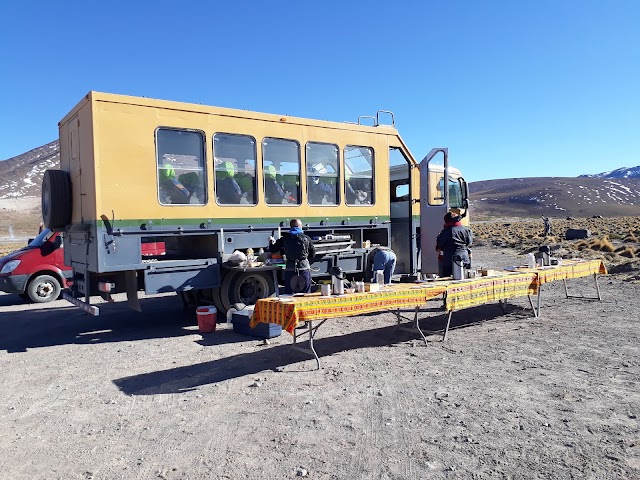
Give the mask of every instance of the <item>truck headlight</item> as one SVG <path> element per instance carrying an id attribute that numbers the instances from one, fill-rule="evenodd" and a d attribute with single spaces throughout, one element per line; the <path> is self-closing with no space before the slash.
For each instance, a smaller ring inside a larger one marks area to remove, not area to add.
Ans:
<path id="1" fill-rule="evenodd" d="M 18 265 L 22 262 L 19 260 L 11 260 L 3 265 L 1 271 L 0 269 L 0 274 L 6 274 L 11 273 L 14 269 L 18 267 Z"/>

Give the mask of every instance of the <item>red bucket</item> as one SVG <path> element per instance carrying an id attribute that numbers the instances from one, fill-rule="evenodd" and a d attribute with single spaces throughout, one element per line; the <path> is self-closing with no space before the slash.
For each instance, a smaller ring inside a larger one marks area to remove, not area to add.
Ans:
<path id="1" fill-rule="evenodd" d="M 201 333 L 208 333 L 216 331 L 216 323 L 217 311 L 215 306 L 201 306 L 203 307 L 198 307 L 196 311 L 199 331 Z"/>

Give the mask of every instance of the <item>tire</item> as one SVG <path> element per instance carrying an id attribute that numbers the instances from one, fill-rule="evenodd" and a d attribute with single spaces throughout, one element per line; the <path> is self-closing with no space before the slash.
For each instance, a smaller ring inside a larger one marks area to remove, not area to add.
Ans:
<path id="1" fill-rule="evenodd" d="M 35 303 L 46 303 L 55 300 L 60 296 L 61 290 L 61 286 L 58 280 L 54 277 L 50 275 L 39 275 L 30 281 L 25 292 L 30 300 Z"/>
<path id="2" fill-rule="evenodd" d="M 230 271 L 224 276 L 220 289 L 220 296 L 222 303 L 225 308 L 225 312 L 236 303 L 243 303 L 246 305 L 253 305 L 261 298 L 267 298 L 273 296 L 275 292 L 275 288 L 273 278 L 271 272 L 250 272 L 252 271 L 236 272 Z"/>
<path id="3" fill-rule="evenodd" d="M 226 313 L 227 309 L 225 308 L 220 295 L 221 288 L 213 288 L 212 291 L 212 298 L 214 305 L 219 313 L 217 318 L 219 323 L 226 320 Z"/>
<path id="4" fill-rule="evenodd" d="M 44 225 L 51 230 L 58 231 L 62 230 L 70 223 L 72 203 L 70 178 L 66 171 L 49 169 L 44 172 L 42 185 L 41 206 Z"/>

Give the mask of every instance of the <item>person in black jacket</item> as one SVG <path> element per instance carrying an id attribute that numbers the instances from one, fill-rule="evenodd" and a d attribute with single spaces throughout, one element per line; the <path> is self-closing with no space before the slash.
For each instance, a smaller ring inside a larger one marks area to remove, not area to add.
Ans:
<path id="1" fill-rule="evenodd" d="M 444 218 L 444 227 L 438 236 L 436 242 L 436 250 L 440 252 L 439 259 L 439 273 L 441 277 L 445 277 L 452 276 L 453 257 L 458 255 L 466 266 L 470 264 L 469 249 L 473 241 L 473 237 L 471 231 L 461 223 L 461 217 L 449 211 Z"/>
<path id="2" fill-rule="evenodd" d="M 315 248 L 310 237 L 304 234 L 302 228 L 302 223 L 300 219 L 292 219 L 290 222 L 290 231 L 269 246 L 269 251 L 273 253 L 280 252 L 286 256 L 285 279 L 285 293 L 289 294 L 294 293 L 310 293 L 312 284 L 310 265 L 314 261 L 315 253 Z"/>

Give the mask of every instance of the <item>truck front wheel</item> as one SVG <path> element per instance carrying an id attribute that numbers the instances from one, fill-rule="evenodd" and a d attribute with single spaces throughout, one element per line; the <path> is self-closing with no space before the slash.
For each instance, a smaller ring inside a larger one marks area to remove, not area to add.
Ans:
<path id="1" fill-rule="evenodd" d="M 46 303 L 57 299 L 61 292 L 61 286 L 59 282 L 55 277 L 48 275 L 39 275 L 30 281 L 25 292 L 30 300 L 35 303 Z"/>

